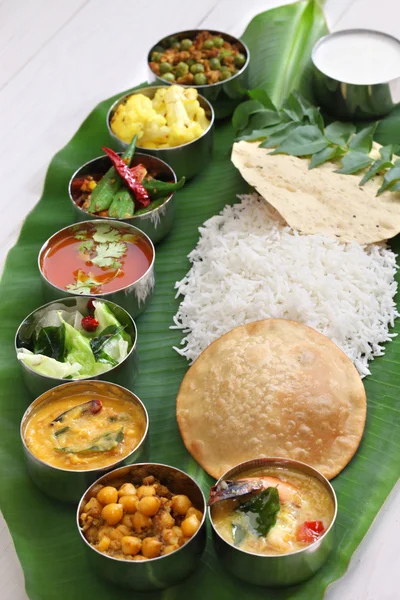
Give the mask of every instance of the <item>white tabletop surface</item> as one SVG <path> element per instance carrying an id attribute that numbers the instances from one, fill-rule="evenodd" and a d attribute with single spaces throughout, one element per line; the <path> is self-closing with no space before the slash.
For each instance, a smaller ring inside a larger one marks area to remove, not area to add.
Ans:
<path id="1" fill-rule="evenodd" d="M 2 181 L 0 232 L 0 270 L 10 248 L 15 244 L 23 220 L 39 199 L 48 165 L 53 155 L 66 144 L 92 109 L 98 102 L 146 79 L 146 51 L 152 42 L 173 31 L 199 27 L 219 29 L 239 36 L 254 14 L 289 1 L 281 0 L 154 0 L 141 2 L 134 0 L 1 0 L 0 5 L 0 114 Z M 400 598 L 400 486 L 396 487 L 353 557 L 349 570 L 343 578 L 329 587 L 325 600 L 396 600 Z M 400 0 L 326 0 L 325 12 L 330 29 L 365 28 L 381 30 L 400 38 Z M 0 600 L 26 600 L 23 575 L 5 521 L 0 516 Z"/>

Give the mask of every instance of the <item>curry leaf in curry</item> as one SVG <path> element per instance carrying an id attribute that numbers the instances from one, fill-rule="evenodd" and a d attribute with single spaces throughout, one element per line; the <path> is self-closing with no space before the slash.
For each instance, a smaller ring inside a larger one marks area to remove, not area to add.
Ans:
<path id="1" fill-rule="evenodd" d="M 60 326 L 50 326 L 42 328 L 35 337 L 33 350 L 35 354 L 41 354 L 49 357 L 61 362 L 64 362 L 66 353 L 65 340 L 65 327 L 63 324 Z"/>
<path id="2" fill-rule="evenodd" d="M 246 513 L 249 519 L 251 526 L 260 534 L 258 535 L 266 536 L 272 527 L 275 525 L 277 516 L 280 509 L 280 503 L 278 489 L 275 487 L 268 487 L 267 489 L 259 493 L 258 493 L 249 500 L 239 506 L 237 510 Z"/>
<path id="3" fill-rule="evenodd" d="M 66 447 L 56 448 L 59 452 L 77 454 L 92 452 L 105 452 L 111 450 L 124 440 L 123 427 L 117 431 L 113 432 L 107 432 L 107 433 L 97 437 L 90 442 L 88 446 L 78 447 Z"/>
<path id="4" fill-rule="evenodd" d="M 106 327 L 100 335 L 90 340 L 90 346 L 96 361 L 98 361 L 102 354 L 104 348 L 107 343 L 114 337 L 120 334 L 124 330 L 125 326 L 121 325 L 119 326 L 115 325 L 111 325 Z"/>

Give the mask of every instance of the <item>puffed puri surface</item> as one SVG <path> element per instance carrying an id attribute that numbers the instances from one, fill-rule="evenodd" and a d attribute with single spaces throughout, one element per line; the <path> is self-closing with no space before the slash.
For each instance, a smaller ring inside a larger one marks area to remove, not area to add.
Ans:
<path id="1" fill-rule="evenodd" d="M 308 326 L 284 319 L 266 319 L 237 327 L 215 341 L 204 350 L 188 371 L 178 392 L 176 409 L 179 428 L 186 448 L 199 463 L 211 476 L 218 478 L 235 465 L 249 459 L 265 457 L 281 457 L 299 460 L 316 468 L 329 479 L 335 477 L 349 462 L 357 450 L 364 430 L 366 415 L 366 396 L 363 384 L 357 370 L 347 356 L 329 339 Z"/>

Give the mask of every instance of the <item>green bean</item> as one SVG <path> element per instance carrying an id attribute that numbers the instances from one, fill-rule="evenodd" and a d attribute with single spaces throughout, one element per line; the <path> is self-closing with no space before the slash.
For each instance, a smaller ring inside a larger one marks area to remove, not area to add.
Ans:
<path id="1" fill-rule="evenodd" d="M 120 188 L 122 184 L 122 180 L 118 175 L 114 167 L 111 167 L 102 178 L 96 186 L 90 196 L 90 204 L 87 210 L 90 213 L 96 213 L 108 209 L 112 201 L 114 195 Z M 123 159 L 127 160 L 127 164 L 130 165 L 136 148 L 137 139 L 137 135 L 135 135 L 130 144 L 122 156 Z"/>

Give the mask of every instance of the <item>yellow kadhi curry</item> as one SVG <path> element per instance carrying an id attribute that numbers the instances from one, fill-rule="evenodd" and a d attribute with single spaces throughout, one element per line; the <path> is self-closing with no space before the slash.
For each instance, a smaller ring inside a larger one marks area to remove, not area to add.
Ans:
<path id="1" fill-rule="evenodd" d="M 90 393 L 81 393 L 43 402 L 35 409 L 28 420 L 24 432 L 25 445 L 35 457 L 52 466 L 69 470 L 83 470 L 100 468 L 110 465 L 126 456 L 136 448 L 142 439 L 146 428 L 145 416 L 139 406 L 127 399 L 109 397 Z"/>

